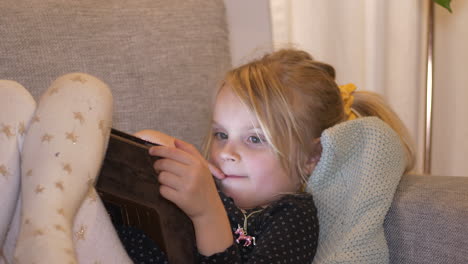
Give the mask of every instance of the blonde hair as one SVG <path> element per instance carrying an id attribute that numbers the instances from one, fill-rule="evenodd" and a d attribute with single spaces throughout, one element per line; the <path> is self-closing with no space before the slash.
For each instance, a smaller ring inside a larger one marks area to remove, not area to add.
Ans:
<path id="1" fill-rule="evenodd" d="M 389 125 L 399 136 L 405 150 L 406 164 L 405 173 L 410 171 L 414 167 L 415 161 L 414 147 L 411 138 L 407 129 L 399 117 L 379 94 L 368 91 L 356 91 L 354 94 L 354 101 L 352 107 L 361 117 L 368 116 L 376 116 Z"/>
<path id="2" fill-rule="evenodd" d="M 347 119 L 339 89 L 335 81 L 335 71 L 333 67 L 327 64 L 314 60 L 311 55 L 304 51 L 293 49 L 282 49 L 227 72 L 221 87 L 227 85 L 253 113 L 257 118 L 268 142 L 277 155 L 284 169 L 293 177 L 297 177 L 305 184 L 310 173 L 307 166 L 313 156 L 319 156 L 322 147 L 312 139 L 319 138 L 324 130 Z M 379 117 L 402 135 L 401 137 L 407 148 L 409 157 L 413 157 L 406 131 L 402 123 L 390 108 L 380 100 L 375 100 L 375 94 L 367 92 L 355 92 L 355 100 L 352 107 L 363 116 L 373 115 Z M 208 155 L 211 144 L 211 130 L 205 142 L 205 154 Z"/>

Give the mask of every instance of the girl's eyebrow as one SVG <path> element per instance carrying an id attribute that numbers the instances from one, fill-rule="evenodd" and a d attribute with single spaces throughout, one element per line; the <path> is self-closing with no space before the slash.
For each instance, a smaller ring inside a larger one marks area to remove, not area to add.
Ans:
<path id="1" fill-rule="evenodd" d="M 214 120 L 211 121 L 212 125 L 220 125 Z"/>
<path id="2" fill-rule="evenodd" d="M 258 125 L 256 125 L 250 124 L 252 125 L 248 125 L 243 128 L 243 129 L 250 130 L 259 130 L 259 132 L 263 132 L 262 128 Z M 223 126 L 215 121 L 216 120 L 212 120 L 212 127 L 219 128 L 223 128 Z"/>
<path id="3" fill-rule="evenodd" d="M 253 130 L 258 133 L 263 133 L 263 129 L 262 131 L 261 127 L 257 127 L 252 126 L 248 127 L 248 130 Z"/>
<path id="4" fill-rule="evenodd" d="M 211 126 L 215 128 L 223 128 L 223 126 L 216 122 L 217 121 L 212 120 Z"/>

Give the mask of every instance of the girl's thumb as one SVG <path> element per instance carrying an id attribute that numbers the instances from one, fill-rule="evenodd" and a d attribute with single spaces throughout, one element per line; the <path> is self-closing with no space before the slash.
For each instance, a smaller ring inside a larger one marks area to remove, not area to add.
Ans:
<path id="1" fill-rule="evenodd" d="M 212 163 L 208 162 L 208 166 L 210 171 L 215 178 L 220 179 L 224 179 L 226 177 L 224 173 L 218 168 L 214 165 Z"/>

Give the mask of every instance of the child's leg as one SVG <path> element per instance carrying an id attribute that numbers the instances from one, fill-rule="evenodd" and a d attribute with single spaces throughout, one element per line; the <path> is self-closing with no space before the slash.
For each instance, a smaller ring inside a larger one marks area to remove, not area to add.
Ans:
<path id="1" fill-rule="evenodd" d="M 56 80 L 42 97 L 25 137 L 22 155 L 22 180 L 21 193 L 22 203 L 20 231 L 15 251 L 15 258 L 18 263 L 77 263 L 74 249 L 72 224 L 73 220 L 97 174 L 100 168 L 107 142 L 111 125 L 112 103 L 112 96 L 106 85 L 92 76 L 76 73 L 63 76 Z"/>
<path id="2" fill-rule="evenodd" d="M 5 262 L 0 261 L 0 264 L 10 264 L 14 263 L 13 258 L 16 242 L 16 240 L 18 236 L 21 217 L 20 215 L 21 209 L 21 195 L 18 196 L 20 196 L 18 200 L 16 208 L 10 225 L 7 234 L 3 247 L 4 260 Z"/>
<path id="3" fill-rule="evenodd" d="M 0 209 L 0 250 L 2 249 L 5 239 L 18 199 L 20 179 L 20 151 L 23 139 L 23 135 L 35 109 L 36 105 L 34 99 L 24 87 L 17 83 L 12 81 L 0 80 Z"/>
<path id="4" fill-rule="evenodd" d="M 86 198 L 83 202 L 75 218 L 73 229 L 76 253 L 79 263 L 113 263 L 117 264 L 126 263 L 133 263 L 128 256 L 113 226 L 110 218 L 102 202 L 98 196 L 94 188 L 90 188 Z"/>

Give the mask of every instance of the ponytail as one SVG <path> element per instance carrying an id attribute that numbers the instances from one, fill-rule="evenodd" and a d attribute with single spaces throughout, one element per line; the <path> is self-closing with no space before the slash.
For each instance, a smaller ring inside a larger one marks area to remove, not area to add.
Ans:
<path id="1" fill-rule="evenodd" d="M 360 117 L 369 116 L 376 116 L 389 125 L 399 136 L 404 146 L 406 156 L 407 164 L 405 169 L 405 173 L 409 171 L 413 168 L 415 162 L 414 147 L 408 131 L 404 124 L 397 115 L 390 107 L 382 97 L 376 93 L 367 91 L 356 91 L 353 93 L 354 101 L 351 107 Z"/>

